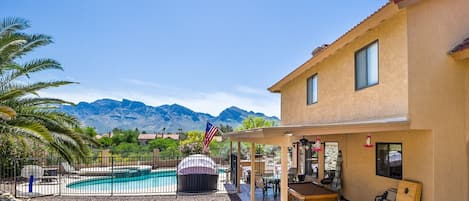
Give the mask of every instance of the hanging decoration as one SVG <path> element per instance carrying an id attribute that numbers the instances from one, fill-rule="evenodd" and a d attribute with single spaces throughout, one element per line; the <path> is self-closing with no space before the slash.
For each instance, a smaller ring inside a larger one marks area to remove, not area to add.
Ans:
<path id="1" fill-rule="evenodd" d="M 308 138 L 307 140 L 304 136 L 303 138 L 299 140 L 299 141 L 304 148 L 307 149 L 308 149 L 308 145 L 309 143 Z"/>
<path id="2" fill-rule="evenodd" d="M 317 137 L 314 144 L 312 148 L 313 151 L 317 152 L 321 151 L 321 142 L 319 137 Z"/>
<path id="3" fill-rule="evenodd" d="M 371 142 L 371 136 L 369 133 L 366 139 L 366 142 L 364 146 L 365 147 L 370 148 L 374 146 Z"/>

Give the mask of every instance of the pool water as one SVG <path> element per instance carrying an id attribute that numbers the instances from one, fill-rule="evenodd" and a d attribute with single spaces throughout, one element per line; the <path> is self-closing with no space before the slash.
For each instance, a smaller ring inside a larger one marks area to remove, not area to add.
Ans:
<path id="1" fill-rule="evenodd" d="M 67 188 L 79 190 L 94 191 L 106 191 L 115 190 L 120 191 L 141 189 L 159 187 L 169 186 L 177 184 L 176 175 L 176 170 L 168 170 L 166 171 L 162 171 L 154 172 L 144 175 L 133 177 L 111 178 L 105 178 L 87 179 L 71 183 L 67 185 Z M 218 170 L 219 175 L 224 173 L 223 168 Z"/>
<path id="2" fill-rule="evenodd" d="M 135 177 L 119 178 L 106 178 L 92 179 L 75 182 L 66 186 L 69 188 L 79 190 L 105 191 L 116 190 L 129 190 L 149 188 L 159 187 L 172 185 L 176 185 L 176 170 L 170 170 L 168 171 L 163 171 L 155 172 L 145 175 Z"/>

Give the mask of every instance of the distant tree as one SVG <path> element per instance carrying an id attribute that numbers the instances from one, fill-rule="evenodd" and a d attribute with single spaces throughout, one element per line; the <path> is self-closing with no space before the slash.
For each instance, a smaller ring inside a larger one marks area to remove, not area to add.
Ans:
<path id="1" fill-rule="evenodd" d="M 148 133 L 144 130 L 140 133 L 145 134 L 146 134 Z"/>
<path id="2" fill-rule="evenodd" d="M 275 125 L 275 121 L 270 121 L 261 117 L 247 116 L 249 117 L 245 118 L 242 122 L 242 125 L 237 128 L 238 131 L 247 130 L 257 128 L 267 127 L 271 127 Z M 247 154 L 249 152 L 250 146 L 248 143 L 241 143 L 241 148 L 243 153 Z M 265 152 L 265 145 L 257 145 L 256 148 L 256 152 L 257 154 L 261 154 Z"/>
<path id="3" fill-rule="evenodd" d="M 187 136 L 185 140 L 180 141 L 181 146 L 182 145 L 194 143 L 202 143 L 204 138 L 204 133 L 203 133 L 200 131 L 188 131 L 187 134 Z"/>
<path id="4" fill-rule="evenodd" d="M 229 125 L 228 124 L 226 125 L 221 124 L 220 123 L 219 128 L 222 133 L 226 133 L 233 132 L 233 128 Z"/>
<path id="5" fill-rule="evenodd" d="M 150 141 L 149 140 L 148 147 L 149 150 L 158 149 L 161 151 L 164 151 L 168 149 L 169 148 L 175 148 L 176 151 L 179 143 L 175 140 L 170 138 L 158 138 Z"/>
<path id="6" fill-rule="evenodd" d="M 160 158 L 162 158 L 164 160 L 168 159 L 172 159 L 182 156 L 182 154 L 178 148 L 176 147 L 169 147 L 163 151 L 160 152 Z"/>
<path id="7" fill-rule="evenodd" d="M 205 153 L 203 149 L 203 143 L 204 135 L 205 134 L 200 131 L 189 131 L 185 140 L 180 141 L 180 150 L 184 156 L 185 155 L 198 154 Z"/>
<path id="8" fill-rule="evenodd" d="M 261 117 L 247 116 L 249 117 L 245 118 L 242 122 L 242 125 L 237 128 L 236 130 L 240 131 L 243 130 L 247 130 L 257 128 L 267 127 L 271 127 L 275 125 L 275 121 L 270 121 Z"/>
<path id="9" fill-rule="evenodd" d="M 105 136 L 101 138 L 97 141 L 100 143 L 101 147 L 106 148 L 110 148 L 112 145 L 112 138 Z"/>
<path id="10" fill-rule="evenodd" d="M 75 130 L 76 132 L 80 132 L 86 135 L 91 138 L 95 138 L 98 133 L 96 132 L 95 128 L 87 126 L 88 127 L 76 127 Z"/>
<path id="11" fill-rule="evenodd" d="M 115 147 L 114 146 L 111 150 L 113 154 L 119 154 L 124 157 L 126 157 L 131 154 L 141 152 L 141 148 L 138 144 L 134 143 L 130 143 L 124 142 L 122 143 L 121 143 Z"/>
<path id="12" fill-rule="evenodd" d="M 137 130 L 124 130 L 116 128 L 114 130 L 113 128 L 112 144 L 116 146 L 117 146 L 122 143 L 126 142 L 127 143 L 132 143 L 137 144 L 138 142 L 138 136 L 139 134 Z"/>

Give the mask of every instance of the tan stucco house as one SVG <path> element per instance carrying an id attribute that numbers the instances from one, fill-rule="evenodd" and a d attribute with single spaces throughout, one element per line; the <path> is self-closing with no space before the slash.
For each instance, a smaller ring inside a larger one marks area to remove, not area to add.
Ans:
<path id="1" fill-rule="evenodd" d="M 469 38 L 469 0 L 392 0 L 336 40 L 315 50 L 310 59 L 269 88 L 272 93 L 281 93 L 281 126 L 227 134 L 232 141 L 280 145 L 282 150 L 282 173 L 288 170 L 288 148 L 304 137 L 310 141 L 315 141 L 318 137 L 322 143 L 336 142 L 343 155 L 342 174 L 342 184 L 343 196 L 352 201 L 374 200 L 374 197 L 389 188 L 396 188 L 400 180 L 410 180 L 422 183 L 422 201 L 469 201 Z M 324 176 L 324 151 L 319 153 L 319 180 Z M 281 200 L 287 200 L 286 182 L 281 183 Z M 394 156 L 400 159 L 400 169 L 389 164 Z M 369 134 L 372 147 L 364 147 Z M 282 182 L 287 180 L 286 174 L 282 174 Z"/>

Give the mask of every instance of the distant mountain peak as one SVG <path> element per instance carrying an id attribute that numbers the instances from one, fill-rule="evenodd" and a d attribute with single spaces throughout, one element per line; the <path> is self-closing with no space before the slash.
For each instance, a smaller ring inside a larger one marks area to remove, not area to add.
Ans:
<path id="1" fill-rule="evenodd" d="M 278 117 L 269 117 L 261 113 L 257 113 L 252 111 L 247 111 L 235 106 L 228 107 L 215 117 L 206 113 L 196 112 L 184 106 L 175 103 L 158 106 L 149 106 L 141 102 L 125 99 L 120 101 L 109 99 L 100 99 L 90 103 L 86 102 L 80 102 L 76 107 L 72 106 L 62 106 L 61 110 L 75 116 L 82 121 L 83 124 L 94 127 L 101 133 L 108 132 L 114 128 L 131 129 L 137 128 L 142 131 L 153 132 L 160 132 L 164 127 L 167 132 L 175 132 L 182 128 L 183 131 L 196 130 L 201 130 L 205 129 L 205 123 L 209 121 L 216 125 L 222 124 L 231 126 L 235 128 L 241 124 L 243 119 L 249 116 L 259 116 L 271 120 L 278 121 Z"/>

